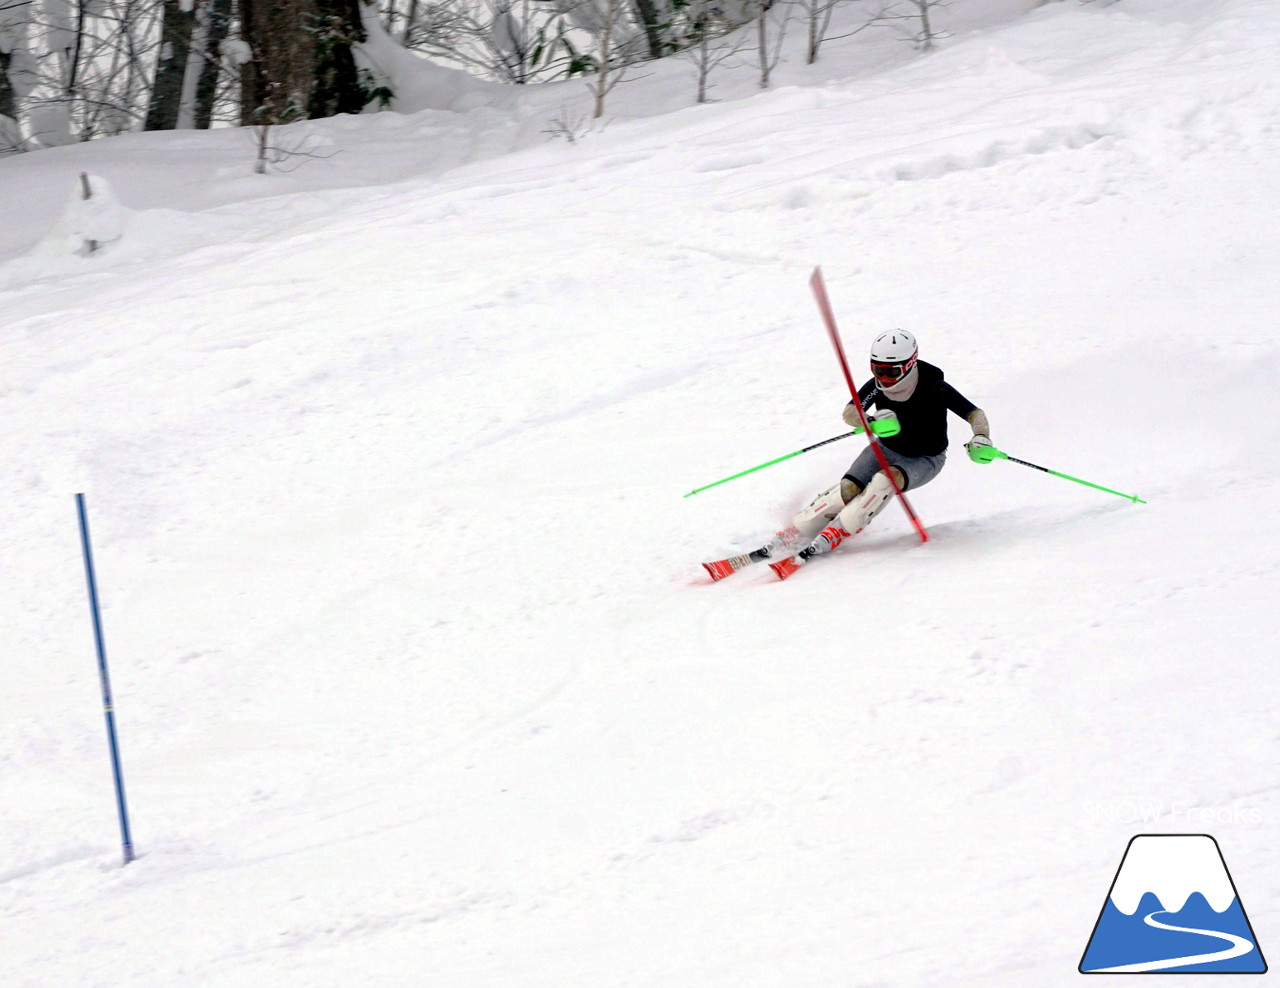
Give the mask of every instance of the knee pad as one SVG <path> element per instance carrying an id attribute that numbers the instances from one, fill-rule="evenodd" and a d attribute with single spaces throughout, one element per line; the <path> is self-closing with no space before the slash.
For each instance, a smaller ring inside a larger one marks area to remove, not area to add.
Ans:
<path id="1" fill-rule="evenodd" d="M 793 526 L 800 532 L 805 545 L 831 521 L 836 517 L 845 506 L 848 499 L 845 495 L 846 485 L 850 485 L 851 481 L 844 480 L 819 494 L 793 517 Z"/>
<path id="2" fill-rule="evenodd" d="M 851 534 L 857 534 L 882 510 L 895 493 L 893 483 L 882 470 L 876 473 L 865 489 L 854 499 L 841 509 L 838 515 L 840 525 Z"/>

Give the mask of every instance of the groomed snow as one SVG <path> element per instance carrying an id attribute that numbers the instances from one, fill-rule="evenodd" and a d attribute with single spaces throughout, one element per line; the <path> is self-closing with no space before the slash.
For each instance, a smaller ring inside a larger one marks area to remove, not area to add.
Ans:
<path id="1" fill-rule="evenodd" d="M 0 160 L 0 439 L 4 501 L 0 614 L 0 983 L 16 986 L 927 986 L 1075 985 L 1077 964 L 1126 844 L 1135 832 L 1213 833 L 1265 953 L 1278 926 L 1276 595 L 1280 177 L 1280 7 L 1268 0 L 1124 0 L 1116 5 L 955 0 L 952 39 L 924 58 L 883 32 L 833 42 L 811 69 L 795 54 L 763 94 L 743 65 L 697 108 L 688 65 L 667 64 L 618 88 L 609 126 L 571 145 L 542 133 L 557 114 L 588 104 L 580 82 L 439 108 L 299 125 L 326 154 L 285 175 L 253 176 L 250 138 L 238 131 L 139 135 Z M 821 264 L 851 354 L 898 325 L 991 417 L 995 443 L 1012 455 L 1146 499 L 1141 505 L 1006 462 L 970 464 L 957 420 L 947 470 L 911 497 L 932 538 L 922 547 L 895 505 L 859 540 L 781 585 L 754 571 L 707 586 L 698 560 L 754 544 L 845 469 L 861 441 L 849 439 L 687 499 L 689 489 L 841 432 L 846 392 L 807 289 Z M 138 861 L 122 869 L 72 494 L 88 497 Z M 57 222 L 83 171 L 106 181 L 124 210 L 121 238 L 91 257 L 32 252 Z"/>

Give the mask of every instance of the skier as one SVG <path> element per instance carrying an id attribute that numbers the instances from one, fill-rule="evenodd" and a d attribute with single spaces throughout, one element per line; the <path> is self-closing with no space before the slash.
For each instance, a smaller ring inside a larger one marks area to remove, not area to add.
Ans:
<path id="1" fill-rule="evenodd" d="M 918 358 L 918 345 L 913 335 L 901 329 L 881 333 L 872 344 L 869 358 L 873 378 L 859 389 L 858 396 L 864 410 L 874 405 L 878 410 L 870 419 L 896 418 L 901 431 L 878 440 L 893 475 L 892 482 L 881 468 L 870 445 L 856 459 L 839 482 L 818 495 L 795 516 L 791 526 L 777 533 L 767 545 L 749 554 L 754 562 L 795 552 L 801 562 L 831 551 L 846 539 L 862 531 L 895 494 L 894 482 L 900 491 L 915 490 L 937 477 L 945 462 L 948 443 L 946 414 L 948 410 L 969 422 L 974 434 L 965 446 L 974 462 L 986 462 L 977 450 L 992 446 L 987 415 L 944 380 L 943 370 Z M 856 428 L 862 424 L 852 401 L 844 408 L 843 421 Z"/>

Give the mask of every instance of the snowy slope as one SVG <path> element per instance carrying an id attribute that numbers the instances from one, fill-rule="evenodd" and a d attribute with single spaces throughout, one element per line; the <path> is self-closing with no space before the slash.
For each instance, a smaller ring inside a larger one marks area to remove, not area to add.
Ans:
<path id="1" fill-rule="evenodd" d="M 517 106 L 335 121 L 374 140 L 432 120 L 460 135 L 525 134 L 480 150 L 413 143 L 343 180 L 309 162 L 272 198 L 240 177 L 182 202 L 230 134 L 190 135 L 191 164 L 154 135 L 0 160 L 0 214 L 8 219 L 0 268 L 0 395 L 5 503 L 0 705 L 0 980 L 13 985 L 1050 985 L 1069 984 L 1127 840 L 1137 831 L 1212 832 L 1220 843 L 1265 954 L 1277 933 L 1275 632 L 1277 363 L 1280 9 L 1262 0 L 1131 0 L 1112 6 L 1057 3 L 983 21 L 925 59 L 863 33 L 767 93 L 676 110 L 668 73 L 630 83 L 628 115 L 576 145 L 546 141 Z M 921 547 L 894 505 L 864 537 L 783 585 L 753 573 L 702 585 L 697 560 L 755 542 L 847 467 L 852 439 L 685 500 L 688 489 L 843 431 L 844 389 L 805 285 L 821 263 L 851 353 L 884 327 L 903 326 L 992 419 L 994 440 L 1011 454 L 1148 499 L 1142 506 L 1007 463 L 971 465 L 956 444 L 944 475 L 912 498 L 933 539 Z M 88 495 L 139 861 L 121 870 L 71 493 Z M 81 169 L 107 176 L 133 214 L 124 240 L 98 259 L 17 256 L 43 235 Z M 153 206 L 135 192 L 167 169 Z"/>

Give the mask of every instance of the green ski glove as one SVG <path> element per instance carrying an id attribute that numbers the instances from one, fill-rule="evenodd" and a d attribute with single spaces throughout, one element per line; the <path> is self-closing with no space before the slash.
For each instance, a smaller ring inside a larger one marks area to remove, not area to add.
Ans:
<path id="1" fill-rule="evenodd" d="M 986 435 L 976 434 L 965 446 L 971 460 L 976 463 L 987 464 L 1003 455 L 994 447 L 990 439 Z"/>
<path id="2" fill-rule="evenodd" d="M 869 424 L 873 433 L 878 437 L 885 438 L 895 436 L 901 432 L 901 426 L 896 413 L 891 410 L 882 410 L 869 417 Z"/>
<path id="3" fill-rule="evenodd" d="M 868 415 L 868 421 L 872 432 L 878 437 L 884 438 L 896 435 L 902 430 L 895 411 L 886 409 Z M 861 419 L 858 414 L 858 406 L 850 402 L 845 408 L 842 414 L 843 421 L 857 431 L 862 433 Z"/>

